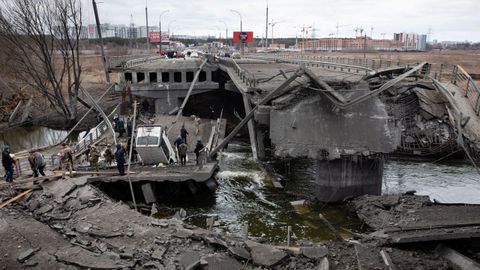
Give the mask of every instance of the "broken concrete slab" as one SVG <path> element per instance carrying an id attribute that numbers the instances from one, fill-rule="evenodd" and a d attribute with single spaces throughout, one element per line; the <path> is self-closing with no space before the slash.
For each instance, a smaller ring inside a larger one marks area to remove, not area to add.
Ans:
<path id="1" fill-rule="evenodd" d="M 184 239 L 192 237 L 194 235 L 194 231 L 187 229 L 177 229 L 175 233 L 172 235 L 178 238 Z"/>
<path id="2" fill-rule="evenodd" d="M 134 266 L 130 263 L 127 263 L 123 261 L 111 259 L 109 256 L 101 255 L 88 251 L 80 247 L 73 247 L 58 251 L 55 255 L 58 261 L 59 261 L 87 268 L 98 269 L 115 269 Z"/>
<path id="3" fill-rule="evenodd" d="M 38 215 L 42 215 L 52 210 L 53 208 L 54 207 L 50 204 L 46 204 L 44 205 L 35 211 L 34 213 Z"/>
<path id="4" fill-rule="evenodd" d="M 251 260 L 251 256 L 249 252 L 245 248 L 236 246 L 234 247 L 229 247 L 228 250 L 232 255 L 239 259 L 248 261 Z"/>
<path id="5" fill-rule="evenodd" d="M 88 182 L 88 180 L 89 176 L 84 176 L 76 178 L 71 178 L 66 181 L 69 181 L 74 184 L 78 187 L 85 186 Z"/>
<path id="6" fill-rule="evenodd" d="M 319 246 L 315 246 L 317 247 L 301 247 L 300 249 L 300 253 L 304 256 L 310 259 L 319 259 L 325 257 L 328 253 L 328 249 L 325 247 Z"/>
<path id="7" fill-rule="evenodd" d="M 31 248 L 21 253 L 20 254 L 17 259 L 21 264 L 31 257 L 38 251 L 41 249 L 39 248 L 33 249 Z"/>
<path id="8" fill-rule="evenodd" d="M 157 249 L 152 253 L 152 258 L 160 261 L 162 260 L 163 256 L 164 255 L 168 248 L 166 247 L 161 247 Z"/>
<path id="9" fill-rule="evenodd" d="M 53 194 L 55 198 L 60 199 L 64 197 L 74 190 L 76 188 L 76 184 L 69 180 L 72 180 L 70 179 L 64 179 L 66 180 L 61 180 L 52 182 L 48 182 L 42 185 L 43 189 L 44 189 L 44 193 L 51 194 Z"/>
<path id="10" fill-rule="evenodd" d="M 183 254 L 182 255 L 179 259 L 179 263 L 183 266 L 184 270 L 190 270 L 194 269 L 198 266 L 200 265 L 200 256 L 198 252 L 194 251 L 190 251 Z"/>
<path id="11" fill-rule="evenodd" d="M 207 265 L 203 267 L 205 268 L 203 269 L 210 270 L 223 270 L 242 269 L 243 265 L 234 259 L 224 254 L 214 254 L 216 255 L 212 255 L 205 258 L 204 259 L 207 263 Z"/>
<path id="12" fill-rule="evenodd" d="M 276 265 L 280 263 L 288 257 L 287 253 L 279 249 L 272 246 L 262 244 L 248 240 L 244 242 L 251 251 L 250 253 L 254 264 L 263 266 L 267 267 L 271 267 Z"/>

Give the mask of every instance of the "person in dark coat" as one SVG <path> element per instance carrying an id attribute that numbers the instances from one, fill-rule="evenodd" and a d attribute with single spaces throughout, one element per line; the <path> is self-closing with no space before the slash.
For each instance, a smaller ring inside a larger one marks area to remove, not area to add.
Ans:
<path id="1" fill-rule="evenodd" d="M 115 159 L 117 164 L 117 168 L 121 176 L 125 175 L 125 151 L 121 144 L 117 144 L 116 146 Z"/>
<path id="2" fill-rule="evenodd" d="M 14 171 L 13 166 L 15 162 L 15 161 L 11 155 L 9 150 L 9 146 L 6 144 L 3 145 L 2 158 L 2 164 L 4 168 L 6 173 L 5 178 L 6 182 L 10 183 L 13 182 L 13 175 Z"/>
<path id="3" fill-rule="evenodd" d="M 199 162 L 199 158 L 200 152 L 204 147 L 204 146 L 201 140 L 197 140 L 197 143 L 195 148 L 194 151 L 196 155 L 196 163 L 198 166 Z"/>
<path id="4" fill-rule="evenodd" d="M 187 144 L 187 135 L 189 134 L 184 125 L 182 125 L 182 127 L 180 131 L 180 135 L 184 143 Z"/>
<path id="5" fill-rule="evenodd" d="M 188 147 L 186 143 L 185 145 L 184 141 L 183 143 L 179 145 L 178 149 L 178 153 L 181 163 L 182 166 L 185 166 L 186 164 L 186 159 Z"/>
<path id="6" fill-rule="evenodd" d="M 119 119 L 117 123 L 117 129 L 119 133 L 119 137 L 122 137 L 125 132 L 125 124 L 123 120 L 121 119 Z"/>
<path id="7" fill-rule="evenodd" d="M 132 136 L 133 126 L 132 120 L 129 117 L 127 120 L 127 137 L 131 138 L 130 137 Z"/>

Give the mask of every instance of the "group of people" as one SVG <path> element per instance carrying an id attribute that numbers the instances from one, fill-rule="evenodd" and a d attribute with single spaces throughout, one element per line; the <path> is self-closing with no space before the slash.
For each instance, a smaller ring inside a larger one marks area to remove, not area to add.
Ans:
<path id="1" fill-rule="evenodd" d="M 131 137 L 133 132 L 133 123 L 131 118 L 127 118 L 126 129 L 125 127 L 125 123 L 123 119 L 119 118 L 120 117 L 116 114 L 115 113 L 113 120 L 113 127 L 115 131 L 119 133 L 119 137 L 123 137 L 123 133 L 127 133 L 127 137 Z"/>
<path id="2" fill-rule="evenodd" d="M 7 183 L 12 183 L 14 178 L 14 170 L 18 161 L 15 157 L 10 151 L 8 144 L 4 144 L 2 148 L 2 164 L 5 170 L 5 174 L 4 178 Z M 39 152 L 32 149 L 29 153 L 28 159 L 32 172 L 33 177 L 38 177 L 39 175 L 46 176 L 44 171 L 46 167 L 46 162 L 44 156 Z"/>
<path id="3" fill-rule="evenodd" d="M 177 138 L 174 143 L 175 148 L 176 147 L 178 159 L 180 160 L 180 164 L 183 166 L 187 165 L 186 164 L 188 148 L 187 137 L 189 134 L 184 125 L 182 125 L 182 127 L 180 131 L 180 135 Z M 197 140 L 196 146 L 195 147 L 194 152 L 196 155 L 196 163 L 198 166 L 199 162 L 199 157 L 201 152 L 204 147 L 204 146 L 201 140 Z"/>

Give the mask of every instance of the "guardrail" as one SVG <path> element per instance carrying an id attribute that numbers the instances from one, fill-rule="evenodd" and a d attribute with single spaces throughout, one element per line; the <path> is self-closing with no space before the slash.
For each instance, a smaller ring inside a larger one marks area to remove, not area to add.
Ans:
<path id="1" fill-rule="evenodd" d="M 125 68 L 129 68 L 140 65 L 151 63 L 164 58 L 163 56 L 151 56 L 153 57 L 149 57 L 143 58 L 135 59 L 127 61 L 125 65 L 124 66 Z"/>
<path id="2" fill-rule="evenodd" d="M 293 59 L 311 62 L 320 62 L 329 63 L 331 66 L 324 66 L 328 69 L 334 68 L 333 64 L 369 68 L 367 69 L 376 70 L 409 65 L 417 65 L 421 62 L 402 61 L 399 59 L 395 60 L 387 59 L 351 58 L 319 55 L 299 54 L 289 54 L 282 53 L 278 54 L 252 54 L 247 56 L 252 58 L 263 57 L 287 59 Z M 451 71 L 454 67 L 454 65 L 441 63 L 431 64 L 429 72 L 430 77 L 434 78 L 440 81 L 451 81 Z"/>
<path id="3" fill-rule="evenodd" d="M 261 59 L 265 60 L 278 61 L 295 64 L 305 64 L 306 66 L 317 67 L 340 72 L 355 74 L 366 74 L 371 73 L 372 69 L 361 65 L 349 64 L 325 61 L 322 61 L 320 56 L 291 55 L 277 55 L 273 56 L 255 55 L 250 55 L 249 58 Z"/>
<path id="4" fill-rule="evenodd" d="M 243 83 L 250 87 L 256 87 L 258 84 L 258 79 L 255 78 L 255 75 L 245 70 L 241 69 L 237 62 L 233 59 L 229 58 L 219 58 L 218 61 L 219 64 L 227 67 L 232 69 L 237 76 L 241 79 Z"/>
<path id="5" fill-rule="evenodd" d="M 478 86 L 468 73 L 459 65 L 455 65 L 453 70 L 452 77 L 452 81 L 451 79 L 452 84 L 456 85 L 463 90 L 464 90 L 464 94 L 468 99 L 474 110 L 477 116 L 479 115 L 480 111 L 480 90 Z"/>
<path id="6" fill-rule="evenodd" d="M 91 145 L 95 143 L 100 139 L 101 139 L 104 134 L 108 132 L 109 128 L 107 122 L 106 124 L 105 119 L 103 121 L 99 123 L 96 127 L 92 128 L 73 148 L 73 152 L 76 154 L 80 153 L 84 151 Z M 109 120 L 120 107 L 119 103 L 114 109 L 108 116 Z"/>
<path id="7" fill-rule="evenodd" d="M 148 57 L 148 55 L 146 54 L 133 54 L 135 55 L 130 55 L 112 56 L 108 57 L 108 62 L 110 70 L 111 69 L 119 68 L 123 68 L 128 61 L 135 59 L 144 58 Z"/>

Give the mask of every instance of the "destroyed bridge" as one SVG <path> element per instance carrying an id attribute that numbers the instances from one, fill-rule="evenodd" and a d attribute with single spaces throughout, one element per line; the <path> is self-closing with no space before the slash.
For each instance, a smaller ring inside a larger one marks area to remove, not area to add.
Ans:
<path id="1" fill-rule="evenodd" d="M 203 59 L 182 59 L 168 60 L 152 57 L 129 59 L 111 59 L 110 68 L 121 72 L 122 83 L 116 90 L 127 92 L 152 105 L 155 113 L 173 114 L 183 110 L 184 114 L 205 114 L 221 111 L 234 128 L 227 131 L 228 136 L 212 153 L 222 149 L 244 126 L 248 127 L 248 132 L 254 157 L 260 160 L 270 156 L 314 159 L 310 194 L 306 194 L 319 201 L 336 201 L 363 194 L 381 194 L 384 163 L 386 155 L 401 155 L 440 158 L 455 154 L 465 156 L 474 163 L 480 159 L 480 90 L 468 74 L 459 66 L 453 65 L 448 71 L 444 66 L 436 67 L 426 62 L 403 65 L 390 61 L 376 62 L 363 59 L 349 59 L 302 55 L 254 54 L 241 59 L 224 58 L 207 55 Z"/>

